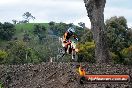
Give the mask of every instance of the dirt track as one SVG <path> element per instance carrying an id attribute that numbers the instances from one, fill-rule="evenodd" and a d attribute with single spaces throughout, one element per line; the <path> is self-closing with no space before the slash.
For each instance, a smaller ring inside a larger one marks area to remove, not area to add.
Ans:
<path id="1" fill-rule="evenodd" d="M 132 88 L 132 83 L 116 84 L 85 84 L 81 85 L 79 82 L 79 76 L 77 71 L 75 67 L 78 63 L 41 63 L 43 64 L 34 65 L 30 64 L 26 65 L 13 65 L 7 66 L 1 65 L 0 68 L 0 81 L 2 81 L 4 86 L 4 88 Z M 102 64 L 100 65 L 83 63 L 84 66 L 86 66 L 87 73 L 92 74 L 130 74 L 131 78 L 132 76 L 132 68 L 130 67 L 125 66 L 121 65 L 112 65 Z"/>

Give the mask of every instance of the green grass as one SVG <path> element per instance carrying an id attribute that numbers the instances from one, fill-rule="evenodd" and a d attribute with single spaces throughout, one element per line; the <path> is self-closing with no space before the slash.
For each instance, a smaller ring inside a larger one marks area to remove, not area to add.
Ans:
<path id="1" fill-rule="evenodd" d="M 48 23 L 25 23 L 21 24 L 16 24 L 15 26 L 16 30 L 32 30 L 33 29 L 35 24 L 39 24 L 44 26 L 47 27 L 48 27 Z"/>
<path id="2" fill-rule="evenodd" d="M 35 25 L 39 24 L 46 27 L 47 30 L 48 26 L 48 23 L 23 23 L 21 24 L 16 24 L 15 27 L 16 31 L 15 36 L 20 40 L 24 39 L 23 38 L 23 36 L 25 32 L 29 34 L 31 36 L 33 36 L 33 32 L 34 26 Z"/>
<path id="3" fill-rule="evenodd" d="M 39 24 L 46 27 L 47 30 L 49 26 L 49 24 L 47 23 L 24 23 L 20 24 L 15 24 L 15 30 L 16 28 L 15 35 L 14 36 L 18 38 L 19 41 L 19 39 L 22 40 L 23 38 L 24 33 L 25 35 L 25 32 L 29 34 L 31 36 L 33 36 L 33 32 L 34 26 L 35 25 Z M 0 40 L 0 46 L 4 45 L 6 42 L 7 41 Z"/>

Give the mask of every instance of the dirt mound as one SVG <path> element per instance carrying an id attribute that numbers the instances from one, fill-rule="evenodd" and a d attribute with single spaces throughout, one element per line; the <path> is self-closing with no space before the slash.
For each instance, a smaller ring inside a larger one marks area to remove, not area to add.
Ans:
<path id="1" fill-rule="evenodd" d="M 11 65 L 7 66 L 1 65 L 0 68 L 0 81 L 3 83 L 4 87 L 5 88 L 132 88 L 132 84 L 131 82 L 122 84 L 83 84 L 83 85 L 79 83 L 79 75 L 77 71 L 76 66 L 80 63 L 40 63 L 42 64 L 35 65 L 31 64 L 21 65 Z M 83 63 L 83 64 L 86 68 L 87 73 L 90 74 L 130 74 L 131 77 L 132 75 L 132 68 L 128 67 L 129 66 L 117 65 L 112 65 L 102 64 L 100 65 Z"/>

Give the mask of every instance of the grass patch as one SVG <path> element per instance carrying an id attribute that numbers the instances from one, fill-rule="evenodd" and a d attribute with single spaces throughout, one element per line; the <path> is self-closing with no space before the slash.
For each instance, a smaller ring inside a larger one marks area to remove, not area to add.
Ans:
<path id="1" fill-rule="evenodd" d="M 39 24 L 44 26 L 47 27 L 48 27 L 48 23 L 23 23 L 21 24 L 16 24 L 15 27 L 17 31 L 22 30 L 32 30 L 33 29 L 35 24 Z"/>
<path id="2" fill-rule="evenodd" d="M 15 27 L 16 31 L 15 36 L 19 37 L 18 38 L 18 39 L 22 39 L 22 37 L 26 31 L 29 35 L 30 33 L 30 36 L 33 35 L 34 24 L 35 25 L 39 24 L 46 27 L 46 29 L 47 29 L 49 25 L 47 24 L 49 23 L 23 23 L 21 24 L 16 24 Z"/>

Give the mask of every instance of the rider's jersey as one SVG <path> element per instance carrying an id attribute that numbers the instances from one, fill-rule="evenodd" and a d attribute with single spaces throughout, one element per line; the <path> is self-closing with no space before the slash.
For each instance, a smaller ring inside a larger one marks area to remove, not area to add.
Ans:
<path id="1" fill-rule="evenodd" d="M 72 34 L 68 32 L 65 32 L 64 36 L 63 34 L 63 41 L 64 43 L 68 41 L 66 40 L 69 40 L 72 35 L 73 38 L 77 38 L 77 36 L 72 33 Z"/>

